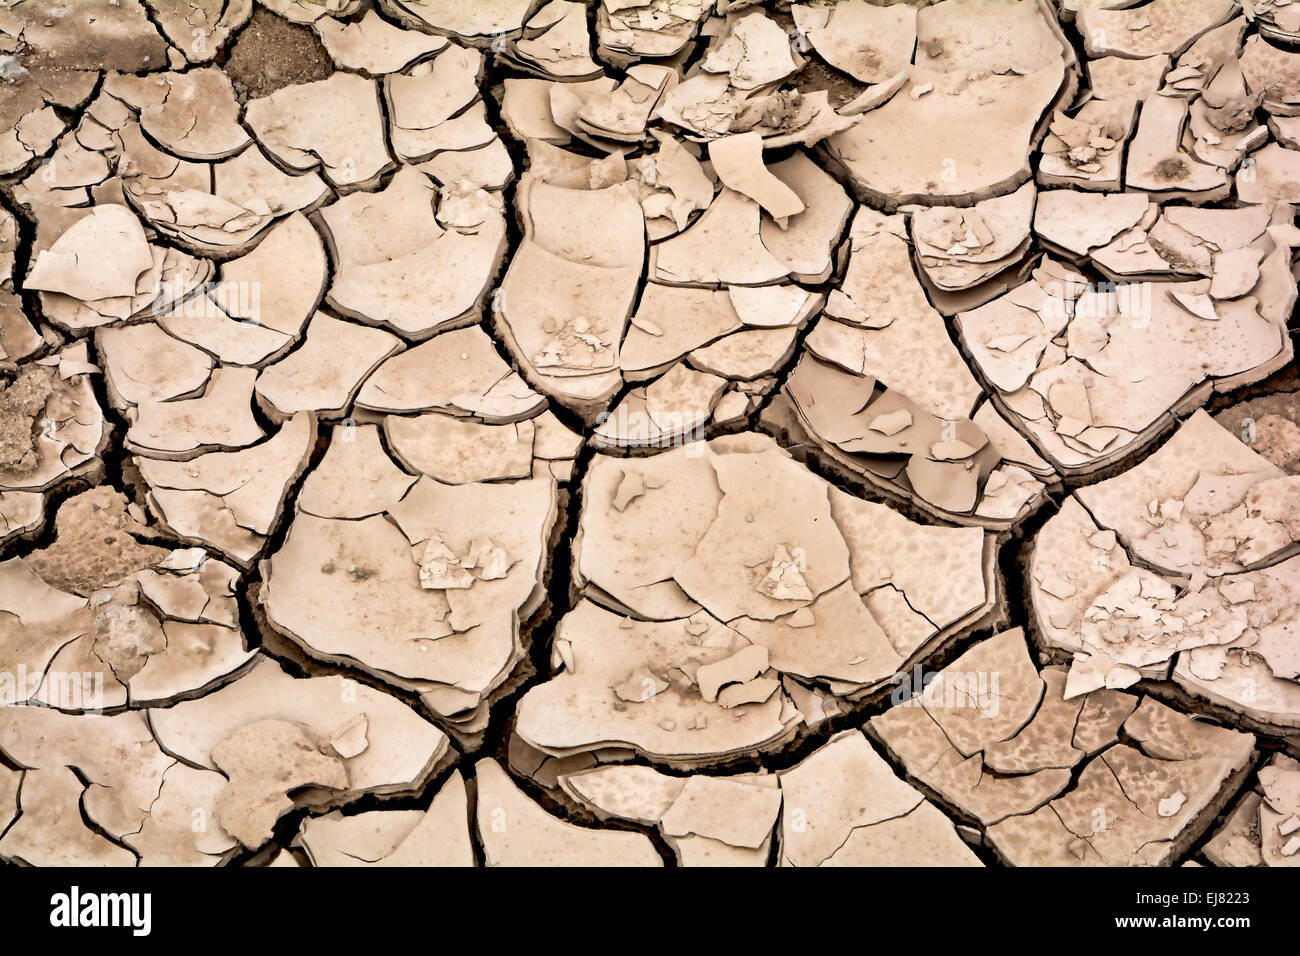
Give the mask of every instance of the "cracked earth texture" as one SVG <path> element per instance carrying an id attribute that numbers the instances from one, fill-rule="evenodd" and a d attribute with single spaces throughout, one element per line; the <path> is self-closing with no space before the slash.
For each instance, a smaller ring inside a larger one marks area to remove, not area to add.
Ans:
<path id="1" fill-rule="evenodd" d="M 1283 866 L 1300 864 L 1300 391 L 1293 364 L 1300 184 L 1300 3 L 1295 0 L 848 0 L 764 3 L 724 0 L 2 0 L 0 26 L 0 860 L 28 865 Z"/>

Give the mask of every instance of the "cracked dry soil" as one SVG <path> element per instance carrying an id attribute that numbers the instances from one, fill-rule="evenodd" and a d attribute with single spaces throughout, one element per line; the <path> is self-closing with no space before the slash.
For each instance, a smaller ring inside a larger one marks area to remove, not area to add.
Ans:
<path id="1" fill-rule="evenodd" d="M 693 0 L 14 0 L 0 6 L 0 860 L 25 865 L 1286 866 L 1300 863 L 1300 392 L 1293 366 L 1300 186 L 1300 4 L 1282 0 L 943 0 L 928 2 Z"/>

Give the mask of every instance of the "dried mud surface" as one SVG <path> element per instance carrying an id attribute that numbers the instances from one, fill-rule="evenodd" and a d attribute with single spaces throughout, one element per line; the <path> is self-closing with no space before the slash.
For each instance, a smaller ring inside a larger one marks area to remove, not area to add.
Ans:
<path id="1" fill-rule="evenodd" d="M 1300 3 L 1277 0 L 806 0 L 89 0 L 0 4 L 0 862 L 36 866 L 1294 866 L 1300 863 L 1300 386 L 1294 367 L 1300 204 Z"/>

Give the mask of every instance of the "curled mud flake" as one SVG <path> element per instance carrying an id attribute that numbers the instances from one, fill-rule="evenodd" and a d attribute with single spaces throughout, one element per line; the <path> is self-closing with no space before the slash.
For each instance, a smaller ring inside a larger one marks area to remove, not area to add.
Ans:
<path id="1" fill-rule="evenodd" d="M 942 380 L 937 370 L 914 372 L 901 363 L 902 356 L 942 330 L 937 315 L 932 326 L 911 315 L 880 330 L 864 330 L 823 318 L 806 341 L 808 349 L 788 376 L 782 396 L 764 415 L 787 433 L 793 427 L 809 437 L 819 458 L 838 472 L 883 489 L 950 520 L 1000 527 L 1021 519 L 1037 506 L 1054 476 L 1049 466 L 1018 439 L 1009 424 L 987 405 L 976 418 L 946 410 L 962 408 L 967 400 L 959 383 Z M 877 359 L 867 368 L 867 354 L 897 354 L 900 366 Z M 912 399 L 928 392 L 937 408 Z M 854 350 L 869 349 L 860 364 L 853 359 Z M 934 337 L 937 349 L 946 346 Z"/>
<path id="2" fill-rule="evenodd" d="M 489 335 L 482 328 L 471 327 L 438 335 L 387 360 L 366 379 L 356 399 L 357 408 L 397 414 L 424 411 L 438 411 L 457 416 L 474 416 L 490 423 L 511 422 L 536 415 L 545 408 L 545 400 L 526 385 L 523 380 L 498 354 Z"/>
<path id="3" fill-rule="evenodd" d="M 894 97 L 863 114 L 858 124 L 831 137 L 827 145 L 832 158 L 848 173 L 860 197 L 890 210 L 909 203 L 967 203 L 1008 193 L 1029 177 L 1031 152 L 1040 118 L 1055 105 L 1069 100 L 1077 82 L 1074 53 L 1053 23 L 1031 4 L 992 2 L 969 6 L 948 1 L 918 13 L 918 41 L 913 64 L 902 66 L 912 95 Z M 969 133 L 957 144 L 941 131 L 958 124 Z M 996 12 L 978 12 L 978 8 L 996 8 Z"/>
<path id="4" fill-rule="evenodd" d="M 376 75 L 398 72 L 413 62 L 446 48 L 448 41 L 444 38 L 393 26 L 373 10 L 367 10 L 360 19 L 349 21 L 326 16 L 316 20 L 313 25 L 337 66 Z"/>
<path id="5" fill-rule="evenodd" d="M 455 201 L 455 194 L 441 194 L 429 178 L 412 168 L 403 167 L 381 193 L 349 195 L 321 213 L 340 262 L 329 291 L 326 302 L 349 316 L 421 338 L 479 315 L 486 300 L 488 283 L 505 249 L 505 222 L 500 210 L 489 205 L 468 229 L 443 227 L 435 216 L 435 209 Z"/>
<path id="6" fill-rule="evenodd" d="M 656 59 L 676 56 L 695 35 L 710 12 L 711 4 L 702 0 L 649 0 L 645 3 L 629 3 L 624 0 L 602 0 L 596 18 L 598 53 L 601 59 L 617 66 L 625 66 L 643 58 Z"/>
<path id="7" fill-rule="evenodd" d="M 268 97 L 251 100 L 246 109 L 246 120 L 263 146 L 285 165 L 297 171 L 305 171 L 321 165 L 326 178 L 337 187 L 351 187 L 374 182 L 393 165 L 385 146 L 378 91 L 373 81 L 344 73 L 336 73 L 329 79 L 299 86 L 286 87 Z"/>
<path id="8" fill-rule="evenodd" d="M 148 503 L 162 525 L 184 540 L 210 545 L 246 568 L 259 555 L 282 512 L 289 489 L 307 465 L 315 437 L 314 423 L 309 415 L 300 413 L 264 443 L 240 451 L 210 453 L 183 463 L 137 458 L 141 476 L 150 488 Z"/>
<path id="9" fill-rule="evenodd" d="M 549 0 L 526 22 L 523 36 L 503 51 L 504 57 L 526 70 L 557 79 L 585 79 L 601 73 L 603 68 L 591 58 L 591 39 L 587 25 L 586 5 L 570 0 Z"/>

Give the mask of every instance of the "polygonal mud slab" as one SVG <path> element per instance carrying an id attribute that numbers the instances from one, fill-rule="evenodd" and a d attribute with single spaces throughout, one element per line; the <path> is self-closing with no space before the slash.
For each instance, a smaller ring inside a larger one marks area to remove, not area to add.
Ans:
<path id="1" fill-rule="evenodd" d="M 377 425 L 335 426 L 327 453 L 305 480 L 283 544 L 262 563 L 259 600 L 268 625 L 320 660 L 361 668 L 378 680 L 419 695 L 427 706 L 468 735 L 483 731 L 489 698 L 512 674 L 526 652 L 527 623 L 545 599 L 548 551 L 561 504 L 554 470 L 577 451 L 554 416 L 490 426 L 432 411 L 421 416 L 383 416 L 383 435 L 397 462 L 387 457 Z"/>
<path id="2" fill-rule="evenodd" d="M 762 436 L 746 434 L 688 446 L 646 459 L 599 458 L 588 470 L 573 569 L 585 599 L 559 624 L 552 663 L 560 670 L 550 682 L 528 692 L 520 704 L 516 731 L 531 747 L 558 756 L 615 744 L 679 766 L 712 763 L 775 747 L 820 716 L 801 712 L 807 689 L 786 693 L 790 684 L 823 685 L 848 702 L 882 686 L 909 661 L 992 616 L 997 597 L 990 537 L 978 530 L 919 527 L 886 508 L 846 496 L 810 473 Z M 941 577 L 921 553 L 948 568 Z"/>

